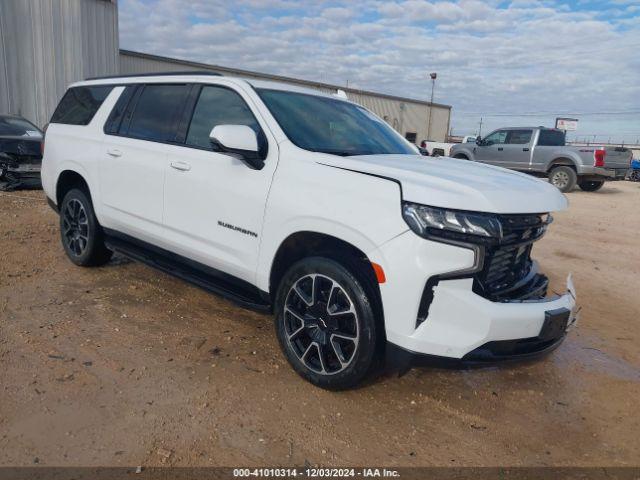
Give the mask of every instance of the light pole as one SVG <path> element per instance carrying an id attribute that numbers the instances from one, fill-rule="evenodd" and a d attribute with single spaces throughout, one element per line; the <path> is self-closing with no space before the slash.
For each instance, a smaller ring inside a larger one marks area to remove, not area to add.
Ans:
<path id="1" fill-rule="evenodd" d="M 431 140 L 431 123 L 433 103 L 435 83 L 435 81 L 437 77 L 437 73 L 434 72 L 429 74 L 432 82 L 431 97 L 429 108 L 428 124 L 427 133 L 427 138 L 430 142 Z"/>

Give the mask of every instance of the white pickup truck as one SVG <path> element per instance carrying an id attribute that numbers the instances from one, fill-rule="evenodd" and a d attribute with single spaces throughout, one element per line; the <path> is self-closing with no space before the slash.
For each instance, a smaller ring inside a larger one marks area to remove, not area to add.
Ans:
<path id="1" fill-rule="evenodd" d="M 421 148 L 427 151 L 428 155 L 436 157 L 439 156 L 450 156 L 450 152 L 453 146 L 459 144 L 455 143 L 437 142 L 427 140 L 423 140 L 420 145 Z M 462 140 L 462 144 L 475 144 L 476 140 L 476 136 L 464 136 Z"/>

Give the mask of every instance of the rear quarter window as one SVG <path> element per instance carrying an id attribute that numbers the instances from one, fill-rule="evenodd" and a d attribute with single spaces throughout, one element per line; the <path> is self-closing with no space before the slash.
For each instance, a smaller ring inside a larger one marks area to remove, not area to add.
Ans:
<path id="1" fill-rule="evenodd" d="M 63 97 L 55 111 L 51 119 L 51 123 L 56 123 L 72 125 L 88 125 L 91 121 L 103 102 L 115 86 L 109 85 L 101 85 L 99 86 L 83 86 L 70 88 Z"/>
<path id="2" fill-rule="evenodd" d="M 539 134 L 538 142 L 538 146 L 565 146 L 565 133 L 561 131 L 557 130 L 541 130 Z"/>

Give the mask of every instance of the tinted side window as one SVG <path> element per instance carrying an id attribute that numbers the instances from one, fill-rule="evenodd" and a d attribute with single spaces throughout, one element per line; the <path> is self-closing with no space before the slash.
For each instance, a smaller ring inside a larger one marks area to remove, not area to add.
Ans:
<path id="1" fill-rule="evenodd" d="M 190 86 L 182 84 L 160 85 L 151 84 L 145 85 L 138 99 L 131 117 L 127 132 L 123 132 L 128 136 L 153 141 L 169 141 L 175 138 L 177 120 L 182 113 Z"/>
<path id="2" fill-rule="evenodd" d="M 509 130 L 506 141 L 507 144 L 528 144 L 530 141 L 532 133 L 532 130 Z"/>
<path id="3" fill-rule="evenodd" d="M 554 130 L 541 130 L 539 134 L 538 143 L 539 146 L 565 146 L 565 135 L 562 131 Z"/>
<path id="4" fill-rule="evenodd" d="M 498 131 L 494 132 L 489 135 L 484 139 L 485 145 L 502 144 L 504 144 L 506 139 L 507 133 L 506 129 L 501 131 Z"/>
<path id="5" fill-rule="evenodd" d="M 107 86 L 87 86 L 70 88 L 63 97 L 55 111 L 51 119 L 51 123 L 58 123 L 74 125 L 88 125 L 97 111 L 114 86 L 109 85 Z"/>
<path id="6" fill-rule="evenodd" d="M 259 134 L 260 128 L 250 109 L 240 95 L 230 89 L 213 86 L 204 86 L 197 101 L 188 131 L 186 144 L 191 146 L 212 149 L 212 145 L 209 136 L 213 128 L 217 125 L 228 124 L 249 126 Z"/>

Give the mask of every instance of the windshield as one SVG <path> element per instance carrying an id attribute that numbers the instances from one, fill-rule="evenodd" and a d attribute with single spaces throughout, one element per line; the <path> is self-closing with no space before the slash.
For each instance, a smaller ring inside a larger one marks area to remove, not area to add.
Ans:
<path id="1" fill-rule="evenodd" d="M 0 136 L 18 136 L 41 137 L 41 132 L 33 125 L 24 119 L 11 117 L 4 117 L 0 116 Z"/>
<path id="2" fill-rule="evenodd" d="M 290 140 L 299 147 L 307 150 L 344 156 L 380 154 L 418 154 L 415 150 L 383 121 L 365 109 L 353 104 L 335 99 L 302 93 L 265 89 L 256 90 Z"/>

